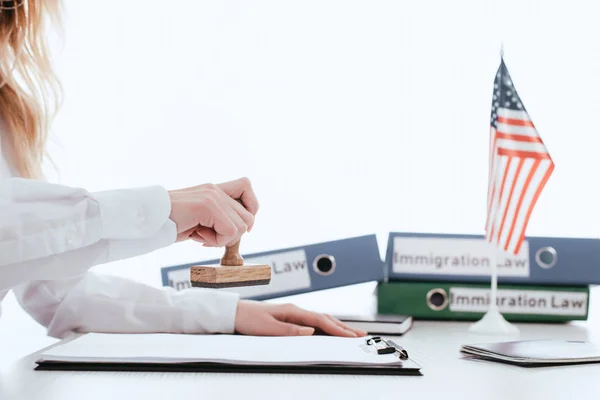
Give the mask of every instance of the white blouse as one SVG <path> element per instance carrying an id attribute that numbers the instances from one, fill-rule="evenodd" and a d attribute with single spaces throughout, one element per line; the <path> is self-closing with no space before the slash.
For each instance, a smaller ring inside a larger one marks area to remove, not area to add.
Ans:
<path id="1" fill-rule="evenodd" d="M 176 236 L 176 225 L 170 218 L 170 199 L 167 191 L 159 186 L 123 189 L 91 193 L 84 189 L 17 177 L 6 156 L 10 150 L 5 136 L 3 146 L 0 132 L 0 302 L 12 288 L 20 305 L 38 322 L 47 328 L 48 336 L 63 338 L 74 332 L 114 332 L 233 333 L 239 295 L 237 293 L 195 288 L 177 291 L 169 287 L 157 288 L 119 277 L 98 274 L 89 270 L 92 266 L 145 254 L 174 243 Z"/>

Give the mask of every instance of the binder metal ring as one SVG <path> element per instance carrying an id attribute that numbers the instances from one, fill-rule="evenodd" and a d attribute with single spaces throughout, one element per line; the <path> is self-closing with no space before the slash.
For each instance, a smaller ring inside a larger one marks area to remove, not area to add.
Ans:
<path id="1" fill-rule="evenodd" d="M 555 266 L 557 261 L 557 252 L 553 247 L 547 246 L 541 248 L 537 251 L 535 256 L 537 264 L 541 267 L 547 269 L 551 268 Z"/>
<path id="2" fill-rule="evenodd" d="M 427 306 L 431 309 L 435 311 L 439 311 L 444 309 L 448 304 L 448 296 L 445 290 L 441 288 L 436 288 L 429 291 L 426 296 L 426 300 Z M 442 300 L 441 304 L 437 304 L 433 301 L 434 297 L 441 296 Z"/>
<path id="3" fill-rule="evenodd" d="M 314 258 L 313 264 L 313 268 L 317 274 L 325 276 L 332 274 L 334 272 L 336 265 L 335 259 L 333 256 L 326 254 L 322 254 Z"/>

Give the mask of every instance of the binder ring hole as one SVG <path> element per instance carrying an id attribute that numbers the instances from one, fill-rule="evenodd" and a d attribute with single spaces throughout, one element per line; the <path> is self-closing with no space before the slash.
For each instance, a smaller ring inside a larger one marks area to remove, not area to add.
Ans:
<path id="1" fill-rule="evenodd" d="M 316 257 L 313 263 L 313 268 L 318 274 L 323 275 L 331 275 L 334 271 L 336 266 L 335 259 L 332 255 L 323 254 Z"/>
<path id="2" fill-rule="evenodd" d="M 448 302 L 448 298 L 447 294 L 445 290 L 440 288 L 430 290 L 427 294 L 427 299 L 426 297 L 427 306 L 434 311 L 438 311 L 443 309 L 447 306 Z"/>
<path id="3" fill-rule="evenodd" d="M 555 249 L 551 247 L 544 247 L 539 249 L 536 253 L 536 261 L 539 266 L 543 268 L 549 269 L 556 265 L 557 259 L 557 253 Z"/>

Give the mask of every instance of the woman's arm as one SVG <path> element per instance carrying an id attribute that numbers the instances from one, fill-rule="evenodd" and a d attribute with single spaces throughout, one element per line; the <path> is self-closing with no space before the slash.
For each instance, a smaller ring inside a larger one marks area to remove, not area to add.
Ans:
<path id="1" fill-rule="evenodd" d="M 45 280 L 80 275 L 92 266 L 119 259 L 146 253 L 173 243 L 177 234 L 175 223 L 170 219 L 171 205 L 168 191 L 158 186 L 90 193 L 84 189 L 70 187 L 33 180 L 16 178 L 0 181 L 0 276 L 0 289 L 7 289 L 15 285 L 32 280 Z M 124 248 L 118 244 L 124 241 L 139 245 Z"/>
<path id="2" fill-rule="evenodd" d="M 353 337 L 364 336 L 366 332 L 351 328 L 331 316 L 302 309 L 292 304 L 273 304 L 239 299 L 238 293 L 211 289 L 193 288 L 178 292 L 169 287 L 157 288 L 127 279 L 88 272 L 85 276 L 59 281 L 32 282 L 14 289 L 18 302 L 34 319 L 47 328 L 49 336 L 64 338 L 75 332 L 141 333 L 236 333 L 263 336 L 311 335 L 317 330 L 330 335 Z"/>
<path id="3" fill-rule="evenodd" d="M 84 190 L 33 181 L 14 179 L 0 184 L 0 289 L 12 287 L 21 306 L 54 337 L 65 337 L 71 332 L 117 332 L 230 333 L 235 331 L 246 334 L 268 335 L 310 334 L 317 328 L 331 334 L 352 336 L 361 333 L 350 330 L 332 317 L 306 311 L 290 305 L 271 305 L 240 300 L 237 293 L 196 288 L 178 292 L 170 288 L 156 288 L 123 278 L 101 275 L 86 271 L 93 265 L 146 253 L 179 240 L 194 236 L 201 226 L 198 239 L 209 245 L 222 246 L 235 241 L 252 224 L 258 205 L 247 178 L 218 185 L 205 185 L 168 193 L 159 187 L 119 190 L 91 194 Z M 241 199 L 245 208 L 233 199 Z M 169 196 L 171 201 L 169 218 Z"/>
<path id="4" fill-rule="evenodd" d="M 61 279 L 81 274 L 92 266 L 112 261 L 144 254 L 177 241 L 192 238 L 213 246 L 223 246 L 237 241 L 253 223 L 258 204 L 247 179 L 240 179 L 218 185 L 207 184 L 170 192 L 159 186 L 114 190 L 91 193 L 84 189 L 19 178 L 0 180 L 0 291 L 31 280 Z M 242 198 L 244 206 L 233 199 Z"/>
<path id="5" fill-rule="evenodd" d="M 23 179 L 12 179 L 0 185 L 0 248 L 7 256 L 0 259 L 0 286 L 7 288 L 12 286 L 21 306 L 53 336 L 62 337 L 73 331 L 132 332 L 233 332 L 238 294 L 199 290 L 177 292 L 170 288 L 155 288 L 131 280 L 87 272 L 91 266 L 144 254 L 193 235 L 198 226 L 202 227 L 210 245 L 218 245 L 237 239 L 253 221 L 253 215 L 230 196 L 244 199 L 256 213 L 257 203 L 246 180 L 227 182 L 220 186 L 206 185 L 170 192 L 158 187 L 119 190 L 91 193 L 85 190 Z"/>
<path id="6" fill-rule="evenodd" d="M 81 276 L 63 280 L 30 282 L 14 289 L 16 297 L 23 308 L 38 322 L 47 328 L 49 336 L 64 338 L 73 332 L 168 333 L 233 333 L 239 296 L 235 293 L 194 288 L 179 292 L 169 287 L 157 288 L 135 281 L 119 277 L 94 273 L 90 271 Z"/>

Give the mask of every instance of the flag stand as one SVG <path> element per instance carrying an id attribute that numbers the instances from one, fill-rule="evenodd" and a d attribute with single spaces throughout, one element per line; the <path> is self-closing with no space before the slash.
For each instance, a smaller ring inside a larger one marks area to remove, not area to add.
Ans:
<path id="1" fill-rule="evenodd" d="M 519 335 L 519 330 L 517 326 L 507 321 L 500 312 L 497 305 L 497 249 L 493 243 L 489 243 L 490 247 L 490 262 L 492 270 L 491 277 L 491 282 L 490 301 L 488 310 L 480 320 L 472 324 L 468 329 L 470 333 L 485 334 L 507 334 L 511 335 L 515 334 Z"/>

